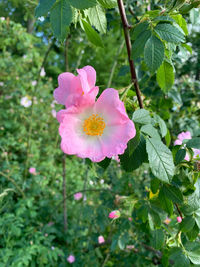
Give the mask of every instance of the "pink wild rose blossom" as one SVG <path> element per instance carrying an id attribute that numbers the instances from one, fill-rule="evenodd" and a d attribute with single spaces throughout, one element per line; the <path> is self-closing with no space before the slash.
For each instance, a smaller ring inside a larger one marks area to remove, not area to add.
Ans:
<path id="1" fill-rule="evenodd" d="M 177 136 L 177 140 L 175 140 L 174 145 L 182 145 L 183 140 L 187 139 L 191 139 L 192 137 L 191 138 L 191 133 L 188 131 L 184 132 L 182 132 Z M 189 155 L 187 152 L 186 155 L 184 159 L 187 161 L 191 160 L 190 159 Z"/>
<path id="2" fill-rule="evenodd" d="M 77 192 L 79 193 L 74 194 L 74 199 L 76 200 L 80 200 L 83 196 L 81 192 Z"/>
<path id="3" fill-rule="evenodd" d="M 117 210 L 110 212 L 108 217 L 111 219 L 116 219 L 120 217 L 120 212 Z"/>
<path id="4" fill-rule="evenodd" d="M 95 87 L 96 79 L 96 72 L 94 68 L 90 66 L 86 66 L 81 69 L 77 69 L 78 75 L 79 76 L 75 76 L 73 73 L 67 72 L 63 73 L 58 76 L 58 83 L 59 87 L 54 90 L 54 97 L 58 103 L 66 106 L 66 108 L 72 105 L 79 105 L 81 100 L 81 105 L 84 105 L 84 102 L 89 102 L 94 103 L 99 90 L 99 89 L 96 85 Z"/>
<path id="5" fill-rule="evenodd" d="M 106 157 L 110 158 L 116 155 L 123 154 L 127 146 L 128 141 L 134 137 L 136 133 L 134 123 L 131 121 L 126 113 L 123 102 L 119 98 L 118 91 L 114 89 L 111 88 L 104 90 L 96 102 L 91 103 L 90 99 L 82 105 L 72 106 L 64 110 L 60 110 L 57 114 L 57 118 L 60 123 L 59 132 L 61 139 L 61 148 L 64 153 L 77 156 L 83 158 L 88 158 L 95 162 L 100 162 Z"/>
<path id="6" fill-rule="evenodd" d="M 103 236 L 102 235 L 98 237 L 98 243 L 101 244 L 105 242 L 105 240 Z"/>
<path id="7" fill-rule="evenodd" d="M 182 220 L 181 216 L 178 216 L 177 218 L 177 222 L 180 223 L 182 222 Z"/>
<path id="8" fill-rule="evenodd" d="M 34 167 L 30 167 L 29 169 L 29 173 L 34 174 L 32 175 L 36 175 L 36 169 Z"/>
<path id="9" fill-rule="evenodd" d="M 71 263 L 75 262 L 75 257 L 73 255 L 69 255 L 67 259 L 68 262 Z"/>

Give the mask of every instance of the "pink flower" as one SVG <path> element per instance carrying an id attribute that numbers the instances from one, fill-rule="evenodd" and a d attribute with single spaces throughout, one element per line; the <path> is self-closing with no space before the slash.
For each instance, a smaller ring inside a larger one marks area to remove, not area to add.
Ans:
<path id="1" fill-rule="evenodd" d="M 179 215 L 177 218 L 177 222 L 180 223 L 182 222 L 182 219 Z"/>
<path id="2" fill-rule="evenodd" d="M 111 219 L 116 219 L 120 217 L 120 212 L 117 210 L 110 212 L 108 217 Z"/>
<path id="3" fill-rule="evenodd" d="M 82 197 L 83 196 L 81 192 L 74 194 L 74 199 L 76 200 L 80 200 Z"/>
<path id="4" fill-rule="evenodd" d="M 67 72 L 63 73 L 58 76 L 58 82 L 59 86 L 55 89 L 54 93 L 54 97 L 57 101 L 58 103 L 66 106 L 66 108 L 72 105 L 78 105 L 81 100 L 83 105 L 84 101 L 94 103 L 99 90 L 99 88 L 95 87 L 96 79 L 96 72 L 93 67 L 89 66 L 85 66 L 85 67 L 81 69 L 77 69 L 78 75 L 79 76 L 76 76 L 71 73 Z"/>
<path id="5" fill-rule="evenodd" d="M 200 149 L 193 149 L 194 153 L 194 158 L 200 158 Z"/>
<path id="6" fill-rule="evenodd" d="M 127 220 L 132 221 L 132 218 L 130 217 L 127 218 L 129 219 Z"/>
<path id="7" fill-rule="evenodd" d="M 24 96 L 26 97 L 22 97 L 20 101 L 20 104 L 25 107 L 28 107 L 32 105 L 32 102 L 29 96 Z"/>
<path id="8" fill-rule="evenodd" d="M 136 132 L 134 124 L 129 118 L 125 110 L 123 102 L 119 98 L 117 90 L 110 88 L 104 91 L 95 103 L 91 103 L 91 100 L 86 97 L 83 105 L 73 106 L 70 107 L 66 110 L 62 110 L 57 113 L 57 118 L 60 123 L 59 131 L 61 138 L 61 148 L 64 153 L 77 156 L 83 158 L 88 158 L 95 162 L 100 162 L 106 157 L 110 158 L 115 155 L 123 154 L 127 146 L 128 141 L 135 136 Z"/>
<path id="9" fill-rule="evenodd" d="M 75 262 L 75 257 L 73 255 L 69 255 L 67 259 L 68 262 L 71 263 Z"/>
<path id="10" fill-rule="evenodd" d="M 164 221 L 164 223 L 168 225 L 171 221 L 171 219 L 167 217 Z"/>
<path id="11" fill-rule="evenodd" d="M 29 173 L 32 173 L 30 174 L 36 175 L 36 169 L 34 167 L 30 167 L 32 168 L 29 168 Z"/>
<path id="12" fill-rule="evenodd" d="M 187 139 L 191 139 L 192 137 L 191 138 L 191 134 L 188 130 L 187 132 L 181 132 L 178 136 L 176 141 L 175 139 L 174 145 L 182 145 L 183 140 Z M 189 155 L 187 152 L 186 155 L 184 159 L 187 161 L 191 160 L 190 159 Z"/>
<path id="13" fill-rule="evenodd" d="M 98 239 L 98 243 L 101 244 L 105 242 L 105 241 L 103 236 L 99 236 Z"/>
<path id="14" fill-rule="evenodd" d="M 40 74 L 41 77 L 44 77 L 46 74 L 45 70 L 43 69 L 45 68 L 42 68 Z"/>

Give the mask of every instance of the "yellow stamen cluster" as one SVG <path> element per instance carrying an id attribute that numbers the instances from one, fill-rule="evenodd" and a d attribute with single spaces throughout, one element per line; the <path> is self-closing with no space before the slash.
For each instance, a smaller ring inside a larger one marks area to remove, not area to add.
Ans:
<path id="1" fill-rule="evenodd" d="M 83 126 L 83 129 L 86 134 L 92 136 L 101 136 L 103 133 L 104 129 L 106 125 L 102 117 L 101 117 L 97 114 L 92 114 L 89 118 L 85 119 Z"/>

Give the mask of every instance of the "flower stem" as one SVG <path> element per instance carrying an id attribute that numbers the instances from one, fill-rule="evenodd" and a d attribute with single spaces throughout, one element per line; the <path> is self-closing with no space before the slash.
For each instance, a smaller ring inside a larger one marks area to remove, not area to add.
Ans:
<path id="1" fill-rule="evenodd" d="M 136 73 L 133 59 L 131 59 L 131 43 L 130 39 L 129 30 L 131 27 L 128 23 L 127 19 L 123 2 L 123 0 L 117 0 L 120 14 L 122 22 L 124 33 L 125 40 L 126 44 L 127 51 L 129 64 L 131 74 L 131 78 L 133 85 L 134 85 L 138 101 L 140 108 L 143 108 L 143 104 L 140 91 Z"/>

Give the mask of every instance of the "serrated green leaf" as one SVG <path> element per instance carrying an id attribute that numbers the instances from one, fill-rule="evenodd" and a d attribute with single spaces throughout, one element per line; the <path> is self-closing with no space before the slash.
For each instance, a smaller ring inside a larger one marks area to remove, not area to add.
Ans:
<path id="1" fill-rule="evenodd" d="M 159 198 L 162 208 L 171 216 L 173 212 L 173 205 L 172 201 L 167 198 L 163 190 L 163 188 L 161 188 L 159 192 Z"/>
<path id="2" fill-rule="evenodd" d="M 185 254 L 183 252 L 181 248 L 175 247 L 170 250 L 170 258 L 174 263 L 173 267 L 186 267 L 190 266 L 190 264 L 189 260 Z"/>
<path id="3" fill-rule="evenodd" d="M 162 181 L 169 183 L 171 180 L 174 174 L 175 167 L 174 166 L 172 153 L 171 152 L 161 141 L 154 138 L 147 138 L 146 143 L 146 148 L 147 150 L 150 167 L 154 176 L 161 180 Z"/>
<path id="4" fill-rule="evenodd" d="M 145 31 L 140 34 L 139 35 L 134 42 L 132 46 L 132 57 L 135 59 L 141 55 L 143 53 L 145 45 L 147 41 L 151 35 L 151 31 L 147 30 Z"/>
<path id="5" fill-rule="evenodd" d="M 93 7 L 88 9 L 87 12 L 87 14 L 90 24 L 96 28 L 100 33 L 106 33 L 107 27 L 107 20 L 105 14 L 105 10 L 99 5 L 97 5 Z"/>
<path id="6" fill-rule="evenodd" d="M 170 90 L 174 83 L 174 75 L 173 66 L 168 62 L 166 61 L 165 60 L 159 68 L 156 75 L 157 80 L 158 84 L 163 91 L 166 92 Z"/>
<path id="7" fill-rule="evenodd" d="M 72 10 L 70 5 L 69 4 L 68 0 L 59 0 L 59 1 L 55 3 L 51 10 L 50 17 L 51 26 L 53 30 L 54 35 L 60 40 L 64 40 L 66 36 L 67 30 L 67 26 L 69 26 L 72 20 Z"/>
<path id="8" fill-rule="evenodd" d="M 155 114 L 154 117 L 155 121 L 159 124 L 159 127 L 161 132 L 161 136 L 164 137 L 167 135 L 167 128 L 165 122 L 159 115 Z"/>
<path id="9" fill-rule="evenodd" d="M 164 58 L 164 46 L 163 44 L 156 36 L 152 35 L 147 41 L 145 45 L 144 52 L 144 60 L 151 72 L 155 72 L 159 67 L 162 63 Z"/>
<path id="10" fill-rule="evenodd" d="M 162 23 L 164 24 L 158 24 L 154 29 L 154 30 L 160 37 L 162 39 L 168 42 L 177 43 L 185 42 L 185 38 L 182 32 L 178 30 L 175 26 L 172 25 L 167 23 Z"/>
<path id="11" fill-rule="evenodd" d="M 195 137 L 197 138 L 193 138 L 188 141 L 187 140 L 186 146 L 189 148 L 193 148 L 200 149 L 200 137 Z"/>
<path id="12" fill-rule="evenodd" d="M 169 17 L 171 16 L 165 15 L 167 16 L 159 16 L 154 19 L 154 21 L 163 21 L 170 22 L 174 22 L 173 18 Z"/>
<path id="13" fill-rule="evenodd" d="M 148 29 L 149 23 L 147 21 L 143 21 L 145 22 L 140 23 L 135 27 L 131 36 L 133 40 L 137 40 L 135 39 L 139 37 L 139 35 L 140 35 Z"/>
<path id="14" fill-rule="evenodd" d="M 70 4 L 74 7 L 78 9 L 85 9 L 95 6 L 97 4 L 96 0 L 69 0 Z"/>
<path id="15" fill-rule="evenodd" d="M 195 220 L 194 218 L 190 216 L 191 217 L 185 217 L 181 223 L 180 225 L 181 229 L 181 231 L 186 232 L 191 231 L 193 228 L 195 224 Z"/>
<path id="16" fill-rule="evenodd" d="M 166 196 L 174 202 L 178 204 L 182 204 L 183 202 L 183 197 L 182 193 L 179 188 L 171 185 L 163 185 L 163 191 Z"/>
<path id="17" fill-rule="evenodd" d="M 86 34 L 90 42 L 97 46 L 102 47 L 103 47 L 103 43 L 101 38 L 99 34 L 91 27 L 91 25 L 84 20 L 82 20 L 82 23 Z"/>
<path id="18" fill-rule="evenodd" d="M 156 178 L 152 178 L 154 179 L 151 179 L 151 190 L 153 194 L 157 194 L 156 193 L 158 190 L 160 184 L 160 180 Z"/>
<path id="19" fill-rule="evenodd" d="M 163 232 L 162 229 L 156 229 L 155 231 L 154 229 L 151 240 L 151 245 L 156 249 L 161 249 L 164 243 L 165 237 Z"/>
<path id="20" fill-rule="evenodd" d="M 131 156 L 129 156 L 129 152 L 127 148 L 125 152 L 123 155 L 119 155 L 120 159 L 120 164 L 122 165 L 123 169 L 129 172 L 134 170 L 138 168 L 142 163 L 147 161 L 147 155 L 145 147 L 145 140 L 143 136 L 141 134 L 140 142 L 139 144 L 133 152 Z"/>
<path id="21" fill-rule="evenodd" d="M 142 132 L 150 136 L 150 137 L 154 137 L 158 139 L 160 139 L 160 135 L 159 135 L 157 130 L 155 130 L 157 129 L 153 127 L 152 124 L 145 124 L 147 125 L 143 125 L 141 128 L 141 132 Z"/>
<path id="22" fill-rule="evenodd" d="M 196 253 L 196 251 L 187 251 L 188 256 L 191 262 L 196 265 L 199 264 L 200 264 L 200 253 L 199 249 Z"/>
<path id="23" fill-rule="evenodd" d="M 186 234 L 188 238 L 190 241 L 194 241 L 197 237 L 199 233 L 199 229 L 197 225 L 198 224 L 195 224 L 192 230 L 187 232 Z"/>
<path id="24" fill-rule="evenodd" d="M 176 153 L 175 160 L 176 164 L 178 164 L 182 161 L 183 161 L 186 155 L 186 150 L 185 149 L 181 149 L 177 151 L 179 152 Z"/>
<path id="25" fill-rule="evenodd" d="M 98 0 L 98 2 L 105 8 L 109 8 L 107 9 L 113 8 L 117 6 L 117 0 Z"/>
<path id="26" fill-rule="evenodd" d="M 149 113 L 150 112 L 144 109 L 138 109 L 140 110 L 136 110 L 133 114 L 132 119 L 135 123 L 143 124 L 147 124 L 151 122 L 151 118 Z"/>
<path id="27" fill-rule="evenodd" d="M 35 10 L 35 16 L 38 17 L 45 15 L 51 8 L 56 1 L 57 0 L 40 0 L 38 5 Z"/>

